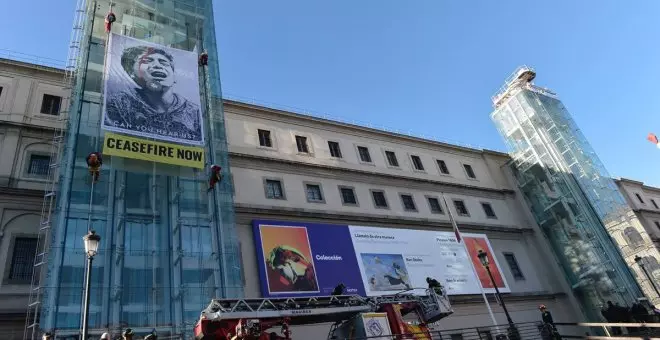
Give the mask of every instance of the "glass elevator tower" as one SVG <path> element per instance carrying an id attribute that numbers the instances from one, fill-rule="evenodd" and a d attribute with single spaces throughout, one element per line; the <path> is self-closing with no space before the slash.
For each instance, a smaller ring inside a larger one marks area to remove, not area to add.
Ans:
<path id="1" fill-rule="evenodd" d="M 635 256 L 660 258 L 648 235 L 618 189 L 616 185 L 556 94 L 547 89 L 532 85 L 536 74 L 531 68 L 520 67 L 507 81 L 497 95 L 493 97 L 494 110 L 490 116 L 505 141 L 513 160 L 511 165 L 517 182 L 534 216 L 550 243 L 586 315 L 593 320 L 600 319 L 600 308 L 609 300 L 624 305 L 629 305 L 643 296 L 640 286 L 652 302 L 660 302 L 658 297 L 634 260 Z"/>
<path id="2" fill-rule="evenodd" d="M 42 290 L 38 329 L 56 331 L 58 338 L 75 337 L 81 324 L 84 273 L 86 262 L 82 237 L 92 228 L 101 238 L 100 250 L 93 260 L 89 325 L 91 335 L 98 337 L 103 331 L 118 335 L 128 326 L 138 334 L 144 334 L 155 328 L 160 336 L 188 339 L 201 311 L 213 297 L 242 298 L 241 272 L 230 181 L 222 181 L 212 193 L 207 193 L 209 171 L 159 163 L 115 157 L 104 157 L 99 181 L 93 187 L 85 159 L 89 153 L 102 151 L 104 132 L 100 126 L 105 60 L 107 38 L 104 19 L 111 10 L 117 17 L 111 32 L 178 49 L 209 53 L 208 67 L 199 67 L 200 91 L 206 139 L 204 148 L 207 167 L 218 163 L 227 177 L 229 171 L 213 14 L 212 0 L 123 0 L 99 1 L 81 0 L 79 11 L 83 17 L 73 85 L 62 156 L 58 158 L 59 180 L 56 205 L 48 219 L 50 226 L 50 241 L 44 251 L 47 267 L 37 288 Z"/>

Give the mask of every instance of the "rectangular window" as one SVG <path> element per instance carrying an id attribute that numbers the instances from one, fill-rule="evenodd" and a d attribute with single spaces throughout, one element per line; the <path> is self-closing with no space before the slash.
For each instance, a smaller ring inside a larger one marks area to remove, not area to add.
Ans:
<path id="1" fill-rule="evenodd" d="M 331 157 L 338 158 L 342 158 L 342 155 L 339 144 L 338 142 L 330 141 L 328 141 L 328 146 L 330 151 Z"/>
<path id="2" fill-rule="evenodd" d="M 655 226 L 659 229 L 660 229 L 660 222 L 656 221 L 654 221 Z"/>
<path id="3" fill-rule="evenodd" d="M 513 253 L 503 253 L 508 265 L 511 272 L 515 280 L 525 280 L 525 278 L 523 274 Z"/>
<path id="4" fill-rule="evenodd" d="M 481 204 L 486 215 L 486 217 L 496 219 L 497 217 L 490 203 L 482 203 Z"/>
<path id="5" fill-rule="evenodd" d="M 8 279 L 12 281 L 29 282 L 32 277 L 35 253 L 37 248 L 38 238 L 22 237 L 18 237 L 14 239 L 14 245 L 11 262 L 9 277 Z"/>
<path id="6" fill-rule="evenodd" d="M 469 213 L 463 201 L 461 200 L 454 200 L 454 205 L 456 210 L 459 215 L 464 216 L 469 216 Z"/>
<path id="7" fill-rule="evenodd" d="M 387 200 L 383 191 L 372 191 L 372 195 L 374 202 L 375 207 L 378 208 L 388 208 Z"/>
<path id="8" fill-rule="evenodd" d="M 435 214 L 443 214 L 442 206 L 441 206 L 438 198 L 432 197 L 427 197 L 428 202 L 431 212 Z"/>
<path id="9" fill-rule="evenodd" d="M 650 199 L 651 202 L 653 206 L 657 209 L 659 209 L 658 205 L 657 204 L 654 199 Z"/>
<path id="10" fill-rule="evenodd" d="M 476 176 L 473 169 L 471 165 L 465 164 L 463 166 L 465 170 L 468 177 L 468 178 L 475 179 L 476 179 Z"/>
<path id="11" fill-rule="evenodd" d="M 272 145 L 271 132 L 267 130 L 259 129 L 258 128 L 259 145 L 265 147 L 272 147 Z"/>
<path id="12" fill-rule="evenodd" d="M 61 102 L 62 98 L 58 96 L 49 95 L 44 93 L 42 102 L 41 111 L 39 111 L 43 114 L 54 115 L 58 115 L 60 111 Z"/>
<path id="13" fill-rule="evenodd" d="M 644 202 L 641 196 L 639 195 L 641 194 L 636 193 L 635 194 L 637 198 L 641 204 L 644 204 Z"/>
<path id="14" fill-rule="evenodd" d="M 0 97 L 1 97 L 3 89 L 3 87 L 0 87 Z"/>
<path id="15" fill-rule="evenodd" d="M 440 171 L 440 173 L 449 175 L 448 174 L 450 173 L 446 164 L 444 160 L 438 160 L 436 161 Z"/>
<path id="16" fill-rule="evenodd" d="M 462 340 L 464 339 L 462 335 L 463 334 L 451 334 L 450 336 L 450 340 Z"/>
<path id="17" fill-rule="evenodd" d="M 404 210 L 409 211 L 417 211 L 415 203 L 413 198 L 412 195 L 403 194 L 401 195 L 400 195 L 404 209 Z"/>
<path id="18" fill-rule="evenodd" d="M 340 187 L 340 191 L 342 202 L 345 205 L 357 205 L 357 200 L 354 189 L 349 187 Z"/>
<path id="19" fill-rule="evenodd" d="M 305 184 L 306 188 L 307 200 L 309 202 L 313 202 L 317 203 L 320 202 L 324 202 L 322 191 L 320 185 L 316 184 Z"/>
<path id="20" fill-rule="evenodd" d="M 394 167 L 398 167 L 399 165 L 398 160 L 395 153 L 392 151 L 385 151 L 386 158 L 389 165 Z"/>
<path id="21" fill-rule="evenodd" d="M 410 155 L 413 166 L 415 170 L 422 171 L 424 170 L 424 166 L 423 165 L 420 157 L 415 155 Z"/>
<path id="22" fill-rule="evenodd" d="M 367 147 L 359 146 L 357 147 L 360 159 L 363 162 L 370 163 L 372 162 L 369 151 Z"/>
<path id="23" fill-rule="evenodd" d="M 301 136 L 295 136 L 297 148 L 298 152 L 305 153 L 309 153 L 309 151 L 307 143 L 307 137 Z"/>
<path id="24" fill-rule="evenodd" d="M 50 157 L 43 155 L 32 154 L 30 157 L 28 169 L 28 174 L 32 175 L 43 176 L 47 176 L 48 174 L 50 163 Z"/>
<path id="25" fill-rule="evenodd" d="M 266 197 L 270 199 L 283 199 L 285 198 L 281 181 L 277 180 L 266 179 L 265 184 L 266 188 Z"/>
<path id="26" fill-rule="evenodd" d="M 493 340 L 493 338 L 491 332 L 488 330 L 478 330 L 478 332 L 479 340 Z"/>

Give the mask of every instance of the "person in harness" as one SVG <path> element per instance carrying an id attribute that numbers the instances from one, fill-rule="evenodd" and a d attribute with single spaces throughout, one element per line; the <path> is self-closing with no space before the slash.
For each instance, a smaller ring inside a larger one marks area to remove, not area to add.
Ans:
<path id="1" fill-rule="evenodd" d="M 426 280 L 429 289 L 435 292 L 437 295 L 442 296 L 444 295 L 444 287 L 435 279 L 427 276 Z"/>

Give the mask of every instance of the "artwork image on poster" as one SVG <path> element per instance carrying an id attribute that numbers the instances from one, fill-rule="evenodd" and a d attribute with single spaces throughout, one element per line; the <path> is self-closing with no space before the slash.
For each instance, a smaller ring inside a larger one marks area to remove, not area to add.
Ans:
<path id="1" fill-rule="evenodd" d="M 314 293 L 319 291 L 319 286 L 306 227 L 288 227 L 261 225 L 259 229 L 261 236 L 268 289 L 269 293 Z"/>
<path id="2" fill-rule="evenodd" d="M 402 254 L 385 254 L 361 253 L 360 255 L 368 284 L 371 291 L 381 291 L 404 290 L 411 289 L 409 275 Z"/>
<path id="3" fill-rule="evenodd" d="M 187 144 L 202 145 L 204 141 L 202 113 L 200 99 L 198 73 L 198 57 L 196 53 L 167 47 L 117 34 L 111 34 L 106 64 L 104 104 L 102 128 L 106 130 L 155 139 Z"/>

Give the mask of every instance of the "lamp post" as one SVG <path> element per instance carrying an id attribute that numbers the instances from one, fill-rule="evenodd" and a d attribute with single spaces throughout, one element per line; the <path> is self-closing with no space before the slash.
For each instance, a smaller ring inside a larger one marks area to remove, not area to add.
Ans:
<path id="1" fill-rule="evenodd" d="M 656 286 L 654 281 L 646 269 L 644 263 L 642 262 L 643 258 L 638 255 L 636 255 L 634 259 L 635 262 L 640 266 L 648 280 L 649 280 L 657 295 L 660 297 L 660 293 L 657 287 Z"/>
<path id="2" fill-rule="evenodd" d="M 93 258 L 97 254 L 98 248 L 101 238 L 99 235 L 95 234 L 95 231 L 91 230 L 83 238 L 85 248 L 85 252 L 88 260 L 87 264 L 85 282 L 84 304 L 82 333 L 82 340 L 87 340 L 88 336 L 88 320 L 90 300 L 91 276 L 91 270 Z"/>
<path id="3" fill-rule="evenodd" d="M 509 327 L 510 332 L 515 332 L 515 326 L 511 317 L 507 309 L 504 301 L 492 274 L 489 267 L 489 262 L 488 257 L 486 252 L 482 250 L 479 250 L 477 256 L 482 264 L 485 268 L 488 274 L 498 299 L 500 302 L 503 310 L 506 316 Z"/>

